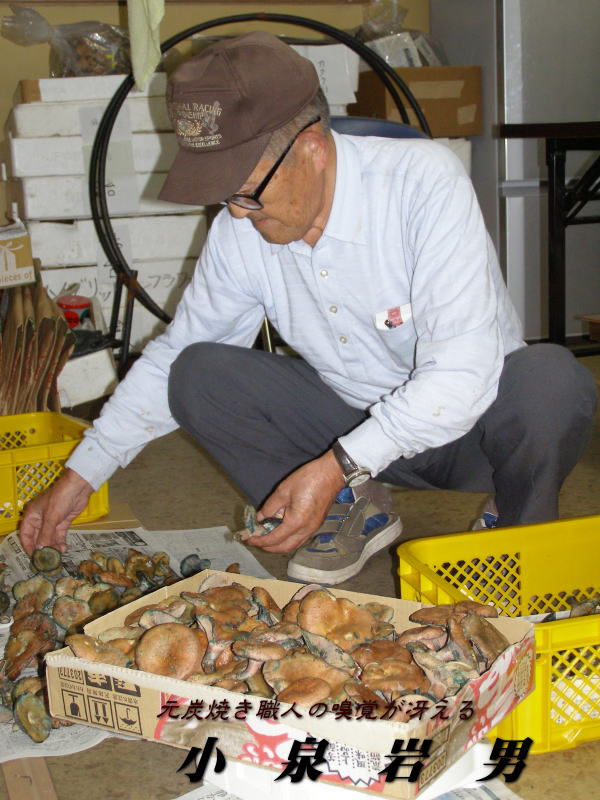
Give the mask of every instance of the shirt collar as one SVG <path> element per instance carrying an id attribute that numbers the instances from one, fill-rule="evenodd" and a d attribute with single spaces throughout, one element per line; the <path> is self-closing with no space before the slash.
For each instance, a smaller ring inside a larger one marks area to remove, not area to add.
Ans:
<path id="1" fill-rule="evenodd" d="M 367 239 L 364 231 L 364 216 L 361 209 L 362 187 L 362 181 L 360 157 L 356 147 L 350 137 L 332 131 L 336 152 L 336 181 L 331 211 L 320 242 L 326 237 L 359 244 L 366 244 Z M 276 254 L 284 247 L 288 247 L 295 252 L 306 252 L 307 245 L 302 240 L 285 245 L 271 244 L 271 253 Z"/>
<path id="2" fill-rule="evenodd" d="M 336 183 L 333 202 L 329 218 L 324 231 L 324 235 L 329 237 L 359 244 L 366 244 L 367 240 L 364 229 L 364 216 L 362 212 L 362 200 L 363 194 L 360 156 L 356 146 L 350 137 L 332 131 L 336 148 Z"/>

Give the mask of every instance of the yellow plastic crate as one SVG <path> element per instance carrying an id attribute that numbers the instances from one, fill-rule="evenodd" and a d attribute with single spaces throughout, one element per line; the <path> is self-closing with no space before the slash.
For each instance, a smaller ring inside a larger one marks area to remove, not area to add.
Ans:
<path id="1" fill-rule="evenodd" d="M 81 439 L 87 425 L 81 421 L 63 414 L 51 412 L 39 412 L 19 415 L 0 416 L 0 536 L 15 529 L 21 517 L 24 505 L 32 498 L 52 484 L 63 471 L 65 461 Z M 86 523 L 103 516 L 109 512 L 108 487 L 105 483 L 98 491 L 93 493 L 85 510 L 74 520 L 73 524 Z"/>
<path id="2" fill-rule="evenodd" d="M 398 548 L 401 598 L 435 604 L 461 601 L 465 598 L 496 606 L 500 613 L 513 617 L 570 609 L 567 597 L 590 598 L 600 591 L 600 516 L 590 516 L 549 523 L 426 538 L 406 542 Z M 600 737 L 600 615 L 594 615 L 536 624 L 536 689 L 489 735 L 509 739 L 533 738 L 532 752 L 541 753 L 569 748 Z"/>

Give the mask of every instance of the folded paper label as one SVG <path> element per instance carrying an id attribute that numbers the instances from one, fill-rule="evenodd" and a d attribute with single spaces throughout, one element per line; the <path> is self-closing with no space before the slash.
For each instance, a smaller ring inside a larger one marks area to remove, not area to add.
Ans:
<path id="1" fill-rule="evenodd" d="M 23 223 L 19 220 L 8 226 L 0 228 L 0 289 L 23 284 L 35 282 L 35 276 L 30 239 Z"/>

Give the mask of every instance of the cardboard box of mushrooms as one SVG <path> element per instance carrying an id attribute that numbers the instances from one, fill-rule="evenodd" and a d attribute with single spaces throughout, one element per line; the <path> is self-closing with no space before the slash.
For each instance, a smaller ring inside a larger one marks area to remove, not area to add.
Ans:
<path id="1" fill-rule="evenodd" d="M 274 780 L 281 772 L 294 741 L 327 740 L 326 760 L 319 764 L 320 780 L 387 797 L 412 798 L 477 742 L 533 690 L 535 653 L 532 623 L 497 616 L 494 608 L 467 601 L 454 605 L 436 606 L 321 587 L 208 570 L 145 596 L 86 625 L 83 632 L 66 637 L 65 648 L 46 655 L 50 709 L 53 716 L 188 749 L 202 746 L 213 736 L 225 757 L 272 769 Z M 390 763 L 395 741 L 429 740 L 429 751 L 416 783 L 401 778 L 386 783 L 384 770 Z"/>

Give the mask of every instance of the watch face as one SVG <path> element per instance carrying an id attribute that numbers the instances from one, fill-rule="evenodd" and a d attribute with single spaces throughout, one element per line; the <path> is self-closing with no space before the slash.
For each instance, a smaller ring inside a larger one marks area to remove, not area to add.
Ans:
<path id="1" fill-rule="evenodd" d="M 350 477 L 347 482 L 348 486 L 352 487 L 360 485 L 370 479 L 370 473 L 366 471 L 362 471 L 355 475 Z"/>

